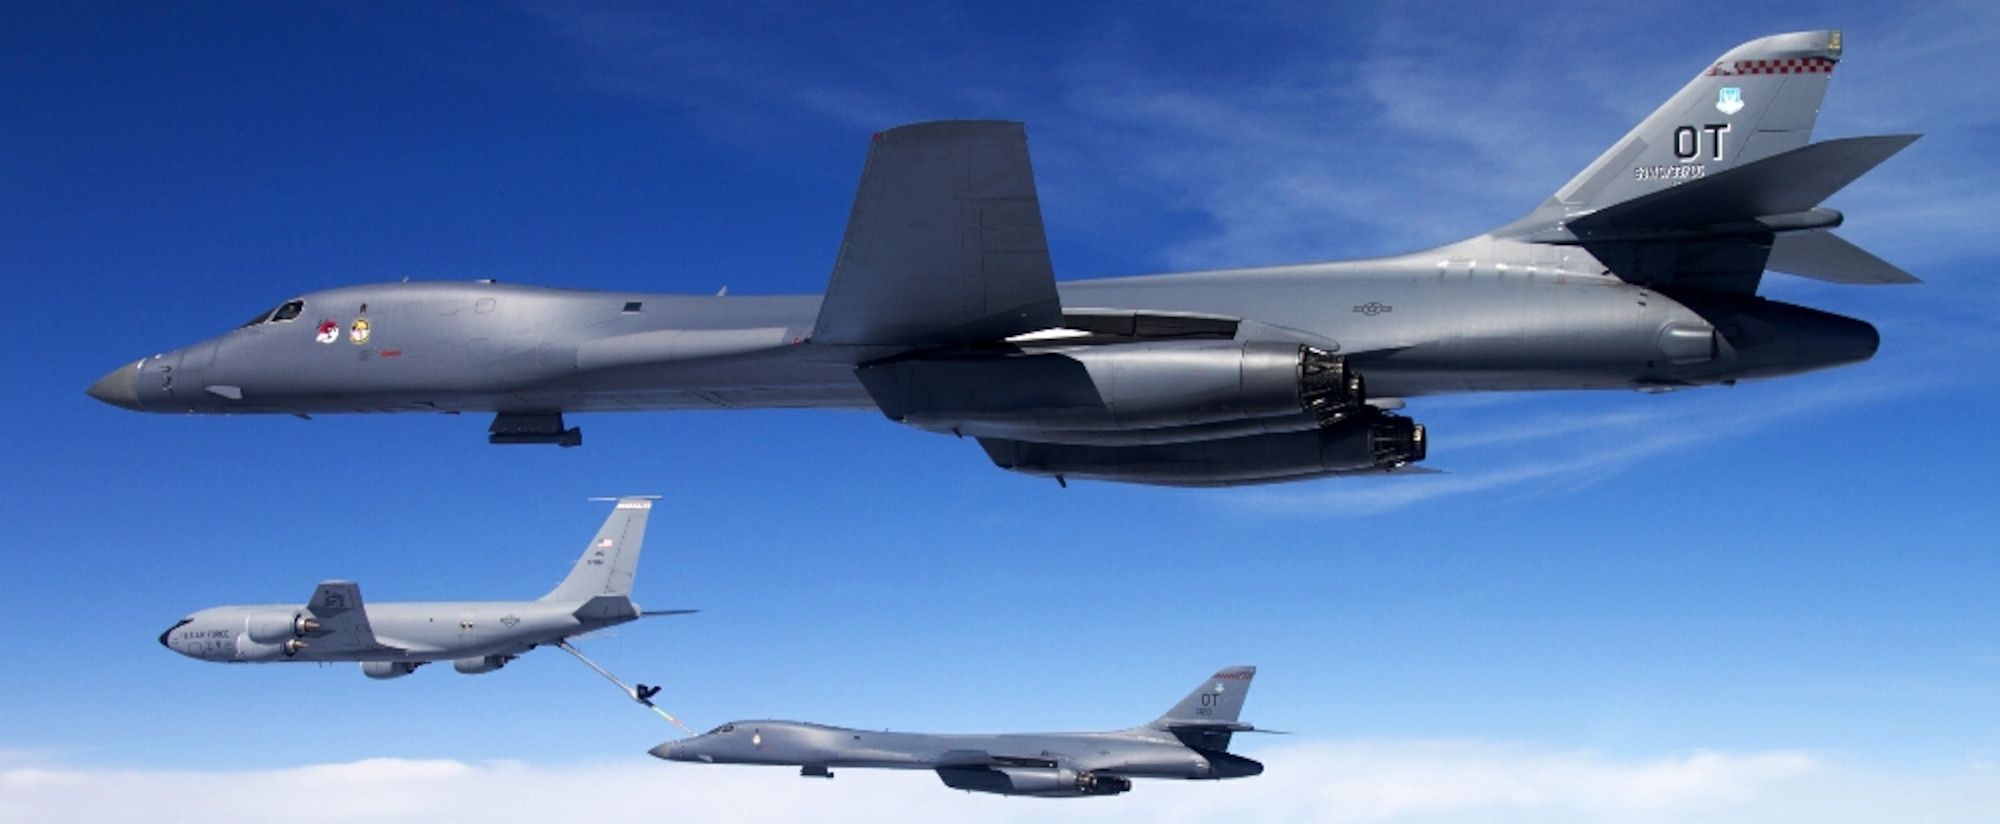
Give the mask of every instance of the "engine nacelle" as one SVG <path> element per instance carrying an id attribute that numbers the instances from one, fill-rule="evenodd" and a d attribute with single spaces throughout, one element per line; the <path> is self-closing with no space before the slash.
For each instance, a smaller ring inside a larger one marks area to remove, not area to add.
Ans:
<path id="1" fill-rule="evenodd" d="M 511 655 L 489 655 L 484 657 L 456 659 L 452 662 L 454 669 L 461 674 L 482 674 L 500 669 L 516 657 Z"/>
<path id="2" fill-rule="evenodd" d="M 944 767 L 936 770 L 942 781 L 952 789 L 999 794 L 1050 797 L 1064 797 L 1119 794 L 1131 790 L 1131 780 L 1118 776 L 1102 775 L 1061 767 Z"/>
<path id="3" fill-rule="evenodd" d="M 1028 474 L 1173 486 L 1216 486 L 1285 481 L 1355 472 L 1397 468 L 1425 457 L 1426 447 L 1423 427 L 1406 418 L 1366 409 L 1333 426 L 1314 430 L 1178 443 L 1129 446 L 1074 445 L 982 438 L 980 442 L 998 467 Z"/>
<path id="4" fill-rule="evenodd" d="M 364 675 L 372 679 L 384 680 L 402 677 L 410 674 L 427 662 L 417 661 L 367 661 L 361 663 L 361 669 Z"/>
<path id="5" fill-rule="evenodd" d="M 318 628 L 317 622 L 304 613 L 290 611 L 278 612 L 253 613 L 246 621 L 246 634 L 251 640 L 261 644 L 282 644 L 285 640 L 302 638 Z"/>
<path id="6" fill-rule="evenodd" d="M 236 659 L 244 661 L 264 661 L 281 660 L 294 657 L 308 646 L 306 642 L 296 638 L 288 638 L 276 643 L 266 643 L 257 641 L 247 633 L 236 636 Z"/>
<path id="7" fill-rule="evenodd" d="M 1038 440 L 1036 430 L 1089 431 L 1174 428 L 1310 414 L 1323 426 L 1336 424 L 1364 406 L 1363 383 L 1340 356 L 1297 343 L 1220 341 L 1154 341 L 1008 354 L 919 358 L 877 364 L 857 369 L 857 374 L 882 411 L 893 420 L 940 432 Z"/>

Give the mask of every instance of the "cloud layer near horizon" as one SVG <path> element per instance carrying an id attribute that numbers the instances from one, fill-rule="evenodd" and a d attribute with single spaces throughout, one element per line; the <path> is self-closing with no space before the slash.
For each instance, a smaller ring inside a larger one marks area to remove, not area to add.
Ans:
<path id="1" fill-rule="evenodd" d="M 783 768 L 669 766 L 638 759 L 558 766 L 386 758 L 268 770 L 218 771 L 128 770 L 73 767 L 16 754 L 0 770 L 0 822 L 261 822 L 280 812 L 291 822 L 512 822 L 670 816 L 682 821 L 786 820 L 877 821 L 889 810 L 899 818 L 987 822 L 1042 820 L 1052 812 L 1088 821 L 1188 821 L 1221 819 L 1308 822 L 1640 822 L 1899 821 L 1905 824 L 1993 820 L 2000 815 L 2000 766 L 1977 763 L 1924 775 L 1878 771 L 1800 751 L 1678 753 L 1631 761 L 1589 752 L 1471 741 L 1361 740 L 1294 744 L 1255 751 L 1270 767 L 1261 778 L 1224 782 L 1141 781 L 1127 796 L 1066 802 L 953 793 L 922 772 L 839 770 L 836 781 L 801 780 Z"/>

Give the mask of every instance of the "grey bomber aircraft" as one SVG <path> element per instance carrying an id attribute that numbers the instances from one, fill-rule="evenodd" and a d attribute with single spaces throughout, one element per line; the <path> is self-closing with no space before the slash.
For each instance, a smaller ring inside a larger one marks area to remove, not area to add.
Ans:
<path id="1" fill-rule="evenodd" d="M 1256 667 L 1238 665 L 1217 672 L 1157 720 L 1143 726 L 1114 732 L 976 735 L 876 732 L 786 721 L 741 721 L 725 724 L 703 735 L 661 744 L 649 752 L 660 758 L 684 762 L 798 766 L 802 776 L 833 778 L 832 767 L 934 770 L 947 786 L 968 791 L 1043 797 L 1111 795 L 1129 791 L 1132 778 L 1220 779 L 1259 775 L 1262 763 L 1227 752 L 1233 733 L 1255 730 L 1237 720 Z"/>
<path id="2" fill-rule="evenodd" d="M 88 388 L 94 398 L 132 410 L 185 413 L 490 412 L 492 443 L 582 443 L 563 415 L 577 412 L 774 407 L 873 409 L 917 429 L 975 437 L 998 467 L 1043 476 L 1191 486 L 1248 484 L 1405 469 L 1427 454 L 1424 428 L 1396 412 L 1407 398 L 1451 392 L 1589 389 L 1668 390 L 1790 375 L 1869 359 L 1880 341 L 1870 323 L 1756 296 L 1766 269 L 1844 284 L 1914 283 L 1918 279 L 1830 233 L 1844 218 L 1821 202 L 1916 139 L 1909 134 L 1809 141 L 1819 107 L 1844 45 L 1838 30 L 1766 36 L 1729 50 L 1537 208 L 1497 230 L 1422 252 L 1367 260 L 1055 282 L 1022 125 L 975 121 L 923 122 L 875 134 L 825 296 L 742 297 L 569 290 L 493 283 L 395 283 L 335 288 L 288 299 L 228 334 L 119 367 Z"/>
<path id="3" fill-rule="evenodd" d="M 459 673 L 476 674 L 496 671 L 518 656 L 541 645 L 555 645 L 573 653 L 611 680 L 618 681 L 567 644 L 570 638 L 652 615 L 685 614 L 691 610 L 642 611 L 629 599 L 653 498 L 622 497 L 563 582 L 538 600 L 364 604 L 356 582 L 323 581 L 305 605 L 224 606 L 205 609 L 183 618 L 159 636 L 162 646 L 195 659 L 233 663 L 359 661 L 364 674 L 377 680 L 401 677 L 432 661 L 450 660 Z M 643 704 L 658 690 L 643 684 L 625 691 Z"/>

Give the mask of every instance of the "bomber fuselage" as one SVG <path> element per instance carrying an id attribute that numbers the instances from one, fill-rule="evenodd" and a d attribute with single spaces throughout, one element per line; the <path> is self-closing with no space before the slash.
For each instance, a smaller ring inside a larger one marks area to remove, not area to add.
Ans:
<path id="1" fill-rule="evenodd" d="M 402 411 L 601 411 L 779 407 L 876 408 L 854 371 L 857 365 L 902 354 L 897 348 L 816 345 L 811 338 L 819 296 L 721 297 L 556 289 L 504 284 L 423 282 L 343 287 L 304 295 L 225 335 L 122 366 L 91 387 L 92 396 L 127 408 L 159 412 L 295 414 Z M 1348 355 L 1375 398 L 1472 391 L 1681 387 L 1791 374 L 1863 360 L 1876 351 L 1878 333 L 1865 322 L 1747 295 L 1651 289 L 1603 273 L 1582 251 L 1481 239 L 1421 253 L 1377 260 L 1077 281 L 1059 285 L 1065 312 L 1119 311 L 1240 318 L 1235 339 L 1297 342 Z M 1055 336 L 1015 342 L 1020 350 L 1062 352 L 1091 344 Z"/>
<path id="2" fill-rule="evenodd" d="M 1003 753 L 1018 760 L 1043 760 L 1077 769 L 1133 777 L 1190 778 L 1221 778 L 1209 760 L 1166 733 L 1144 729 L 1095 733 L 938 734 L 859 730 L 799 722 L 766 720 L 733 722 L 696 737 L 661 744 L 651 752 L 667 760 L 732 764 L 907 769 L 934 769 L 963 763 L 956 754 L 974 752 L 992 754 Z"/>

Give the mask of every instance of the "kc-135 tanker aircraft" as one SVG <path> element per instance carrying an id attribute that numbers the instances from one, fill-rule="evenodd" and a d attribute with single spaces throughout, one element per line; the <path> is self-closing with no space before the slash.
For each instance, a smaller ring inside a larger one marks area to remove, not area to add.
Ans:
<path id="1" fill-rule="evenodd" d="M 570 638 L 653 615 L 685 614 L 691 610 L 642 611 L 629 599 L 652 503 L 651 497 L 622 497 L 565 579 L 554 590 L 534 601 L 423 602 L 363 604 L 357 584 L 349 581 L 322 581 L 306 605 L 254 605 L 213 607 L 187 616 L 159 636 L 162 646 L 196 659 L 226 662 L 360 662 L 363 673 L 376 680 L 401 677 L 432 661 L 450 660 L 458 673 L 489 673 L 542 644 L 567 649 L 611 680 L 618 681 L 567 644 Z M 657 690 L 642 685 L 625 690 L 643 703 Z"/>
<path id="2" fill-rule="evenodd" d="M 1022 124 L 955 120 L 902 126 L 875 135 L 825 296 L 739 297 L 568 290 L 490 283 L 393 283 L 328 289 L 285 301 L 225 335 L 119 367 L 88 389 L 93 397 L 132 410 L 193 413 L 492 412 L 492 442 L 581 444 L 565 412 L 781 407 L 872 409 L 919 429 L 975 437 L 999 467 L 1036 475 L 1185 486 L 1235 485 L 1398 470 L 1426 457 L 1424 427 L 1397 413 L 1406 398 L 1450 392 L 1577 389 L 1673 389 L 1789 375 L 1868 359 L 1879 341 L 1870 323 L 1757 297 L 1766 269 L 1845 284 L 1913 283 L 1917 278 L 1829 233 L 1844 217 L 1821 202 L 1916 139 L 1913 134 L 1808 141 L 1843 41 L 1837 30 L 1767 36 L 1728 51 L 1532 212 L 1489 233 L 1426 251 L 1382 259 L 1055 282 Z"/>
<path id="3" fill-rule="evenodd" d="M 877 732 L 786 721 L 736 721 L 695 737 L 661 744 L 650 751 L 659 758 L 685 762 L 798 766 L 802 776 L 832 778 L 832 767 L 933 769 L 949 788 L 1014 796 L 1067 797 L 1116 794 L 1131 790 L 1131 778 L 1221 779 L 1259 775 L 1264 769 L 1259 762 L 1227 752 L 1233 733 L 1256 730 L 1237 720 L 1256 668 L 1241 665 L 1217 672 L 1161 717 L 1144 726 L 1113 732 L 974 735 Z"/>

